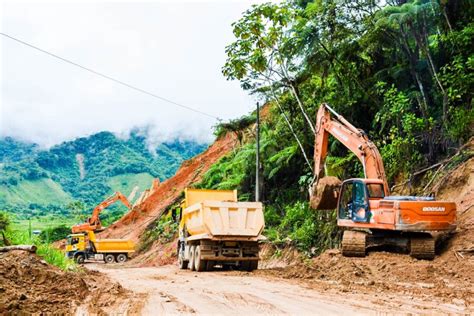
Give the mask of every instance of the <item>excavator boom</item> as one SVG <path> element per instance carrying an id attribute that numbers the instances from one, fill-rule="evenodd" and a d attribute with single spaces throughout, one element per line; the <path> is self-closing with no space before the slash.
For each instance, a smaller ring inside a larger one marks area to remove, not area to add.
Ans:
<path id="1" fill-rule="evenodd" d="M 92 231 L 98 231 L 102 229 L 102 225 L 99 216 L 103 209 L 108 207 L 118 201 L 120 201 L 130 210 L 132 207 L 129 201 L 123 194 L 119 192 L 115 192 L 115 193 L 107 198 L 95 207 L 90 218 L 88 218 L 86 222 L 81 224 L 76 225 L 72 227 L 72 232 L 75 233 L 85 232 Z"/>
<path id="2" fill-rule="evenodd" d="M 317 114 L 314 157 L 315 165 L 315 179 L 313 183 L 311 191 L 311 204 L 314 209 L 334 209 L 337 203 L 337 197 L 333 192 L 341 183 L 337 178 L 331 177 L 327 177 L 321 181 L 324 176 L 324 165 L 328 149 L 328 138 L 330 134 L 337 139 L 356 155 L 361 162 L 363 167 L 365 178 L 381 180 L 384 184 L 385 195 L 389 195 L 389 189 L 381 156 L 377 148 L 368 138 L 366 133 L 362 130 L 355 127 L 342 116 L 337 113 L 328 105 L 323 103 L 320 107 Z"/>

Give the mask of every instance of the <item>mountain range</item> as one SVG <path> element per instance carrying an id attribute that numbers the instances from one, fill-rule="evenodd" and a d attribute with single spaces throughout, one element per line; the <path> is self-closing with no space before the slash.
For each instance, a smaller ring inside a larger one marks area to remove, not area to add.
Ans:
<path id="1" fill-rule="evenodd" d="M 22 216 L 29 215 L 45 215 L 53 213 L 64 214 L 68 204 L 78 201 L 87 208 L 91 208 L 116 190 L 128 195 L 138 185 L 137 195 L 152 185 L 152 179 L 157 178 L 163 181 L 174 174 L 183 161 L 192 157 L 206 149 L 208 144 L 178 139 L 162 143 L 151 150 L 146 138 L 137 131 L 132 132 L 127 139 L 120 138 L 112 133 L 104 131 L 88 136 L 65 142 L 48 149 L 42 149 L 36 144 L 22 142 L 10 137 L 0 138 L 0 209 Z"/>

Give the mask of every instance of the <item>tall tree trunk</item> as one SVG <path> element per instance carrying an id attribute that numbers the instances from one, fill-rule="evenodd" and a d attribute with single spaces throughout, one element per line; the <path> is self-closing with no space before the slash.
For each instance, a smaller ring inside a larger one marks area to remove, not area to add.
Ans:
<path id="1" fill-rule="evenodd" d="M 291 92 L 297 101 L 298 104 L 303 115 L 311 129 L 314 135 L 315 131 L 315 128 L 313 124 L 305 110 L 303 105 L 295 88 L 287 70 L 286 67 L 282 66 L 282 70 L 285 76 L 289 86 Z"/>
<path id="2" fill-rule="evenodd" d="M 308 166 L 313 173 L 313 168 L 310 163 L 303 146 L 299 139 L 283 109 L 274 91 L 273 86 L 270 85 L 273 98 L 275 101 L 281 113 L 296 141 L 301 151 Z"/>

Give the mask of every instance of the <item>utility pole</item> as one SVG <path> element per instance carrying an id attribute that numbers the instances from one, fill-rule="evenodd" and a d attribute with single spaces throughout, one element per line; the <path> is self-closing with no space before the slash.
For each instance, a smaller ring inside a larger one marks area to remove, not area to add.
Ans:
<path id="1" fill-rule="evenodd" d="M 260 124 L 259 112 L 260 110 L 259 103 L 257 102 L 256 123 L 256 174 L 255 193 L 255 197 L 256 203 L 260 201 L 260 177 L 259 170 L 260 172 L 259 152 L 260 146 L 259 142 L 260 138 L 259 136 L 260 128 L 259 130 Z"/>

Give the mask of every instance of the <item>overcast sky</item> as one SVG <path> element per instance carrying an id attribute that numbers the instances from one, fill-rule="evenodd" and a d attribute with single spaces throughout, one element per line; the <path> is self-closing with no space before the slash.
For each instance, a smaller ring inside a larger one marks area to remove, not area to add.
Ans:
<path id="1" fill-rule="evenodd" d="M 247 113 L 254 107 L 255 100 L 239 87 L 239 83 L 226 81 L 220 72 L 226 57 L 224 49 L 234 39 L 231 26 L 251 4 L 262 1 L 183 1 L 125 2 L 99 1 L 23 2 L 17 1 L 1 1 L 1 31 L 75 62 L 153 93 L 224 119 L 234 118 Z M 10 136 L 48 146 L 67 140 L 106 130 L 125 135 L 134 127 L 146 128 L 155 143 L 177 137 L 207 141 L 212 140 L 212 127 L 217 121 L 205 116 L 188 111 L 119 85 L 0 36 L 1 72 L 0 136 Z"/>

